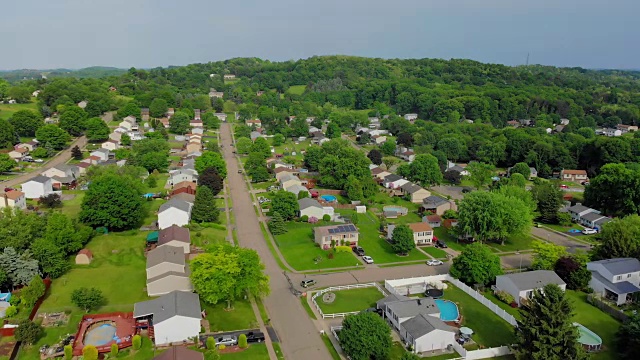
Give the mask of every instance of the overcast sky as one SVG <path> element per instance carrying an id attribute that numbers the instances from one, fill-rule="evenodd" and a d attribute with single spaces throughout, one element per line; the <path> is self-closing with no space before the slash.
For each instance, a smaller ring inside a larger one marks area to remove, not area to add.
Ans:
<path id="1" fill-rule="evenodd" d="M 593 68 L 640 68 L 640 0 L 294 0 L 235 0 L 231 1 L 197 0 L 2 0 L 0 69 L 45 68 L 78 68 L 96 65 L 122 67 L 152 67 L 222 60 L 234 57 L 257 57 L 273 60 L 286 60 L 336 54 L 391 58 L 468 58 L 485 62 L 513 65 L 524 64 L 530 52 L 530 63 Z"/>

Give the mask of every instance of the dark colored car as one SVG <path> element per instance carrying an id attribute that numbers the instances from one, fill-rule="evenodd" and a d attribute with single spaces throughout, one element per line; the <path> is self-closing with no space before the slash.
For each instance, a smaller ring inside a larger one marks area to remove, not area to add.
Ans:
<path id="1" fill-rule="evenodd" d="M 245 334 L 247 339 L 248 344 L 249 343 L 253 343 L 255 342 L 259 343 L 264 341 L 265 339 L 265 335 L 261 332 L 249 332 Z"/>
<path id="2" fill-rule="evenodd" d="M 304 288 L 307 288 L 316 284 L 316 281 L 312 279 L 306 279 L 308 280 L 303 280 L 300 285 Z"/>
<path id="3" fill-rule="evenodd" d="M 365 254 L 365 252 L 363 248 L 359 246 L 356 246 L 352 249 L 354 253 L 355 253 L 359 256 L 364 256 Z"/>
<path id="4" fill-rule="evenodd" d="M 446 248 L 448 247 L 445 242 L 441 240 L 437 240 L 435 246 L 439 248 Z"/>

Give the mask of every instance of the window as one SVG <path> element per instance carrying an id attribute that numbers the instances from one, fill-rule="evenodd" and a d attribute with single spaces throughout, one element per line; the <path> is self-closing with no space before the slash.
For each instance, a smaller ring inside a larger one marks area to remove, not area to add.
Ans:
<path id="1" fill-rule="evenodd" d="M 628 275 L 627 273 L 627 278 L 630 278 L 631 276 L 630 272 Z"/>
<path id="2" fill-rule="evenodd" d="M 616 280 L 618 280 L 618 281 L 622 279 L 622 277 L 623 276 L 620 275 L 616 276 Z"/>

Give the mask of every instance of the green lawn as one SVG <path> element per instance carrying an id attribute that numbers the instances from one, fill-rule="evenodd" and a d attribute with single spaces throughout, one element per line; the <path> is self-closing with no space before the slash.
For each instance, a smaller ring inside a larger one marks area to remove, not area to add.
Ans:
<path id="1" fill-rule="evenodd" d="M 265 343 L 260 344 L 250 344 L 246 350 L 239 352 L 224 354 L 220 355 L 222 360 L 269 360 L 269 355 Z"/>
<path id="2" fill-rule="evenodd" d="M 371 307 L 375 307 L 376 302 L 385 296 L 375 287 L 368 287 L 366 288 L 361 288 L 335 291 L 333 292 L 336 296 L 334 302 L 330 304 L 325 304 L 322 300 L 322 295 L 317 297 L 316 301 L 321 310 L 326 314 L 359 311 L 364 310 Z"/>
<path id="3" fill-rule="evenodd" d="M 16 112 L 22 110 L 32 110 L 37 112 L 37 103 L 35 102 L 24 104 L 0 104 L 0 119 L 4 120 L 8 119 Z"/>
<path id="4" fill-rule="evenodd" d="M 518 308 L 513 308 L 509 305 L 501 301 L 494 295 L 492 291 L 488 290 L 483 293 L 483 296 L 490 300 L 492 302 L 497 305 L 508 313 L 513 316 L 518 320 L 520 316 L 520 312 Z"/>
<path id="5" fill-rule="evenodd" d="M 493 347 L 513 344 L 515 340 L 514 329 L 512 326 L 483 305 L 461 290 L 448 282 L 448 288 L 445 290 L 443 298 L 455 302 L 458 306 L 459 310 L 463 316 L 462 325 L 470 328 L 474 331 L 473 340 L 480 345 L 487 347 Z"/>
<path id="6" fill-rule="evenodd" d="M 196 230 L 191 231 L 192 244 L 195 246 L 204 246 L 225 243 L 228 232 L 225 225 L 216 224 L 212 227 L 208 227 Z M 221 218 L 223 218 L 224 214 L 221 214 Z"/>
<path id="7" fill-rule="evenodd" d="M 618 330 L 620 323 L 612 317 L 587 302 L 585 293 L 570 290 L 566 290 L 567 297 L 573 301 L 574 311 L 573 321 L 581 324 L 600 336 L 603 341 L 603 346 L 604 350 L 600 352 L 592 354 L 592 359 L 597 360 L 618 359 L 613 348 L 615 339 L 615 335 Z"/>
<path id="8" fill-rule="evenodd" d="M 289 87 L 289 88 L 286 92 L 291 94 L 298 95 L 302 95 L 304 92 L 306 88 L 306 85 L 293 85 Z"/>
<path id="9" fill-rule="evenodd" d="M 380 223 L 377 217 L 369 211 L 365 214 L 358 214 L 358 222 L 357 226 L 360 232 L 359 245 L 363 247 L 367 255 L 371 256 L 377 264 L 412 261 L 417 260 L 427 260 L 428 257 L 416 249 L 411 250 L 407 256 L 399 256 L 394 253 L 391 245 L 384 239 L 379 231 Z M 351 216 L 355 211 L 339 210 L 340 214 Z"/>
<path id="10" fill-rule="evenodd" d="M 445 251 L 438 248 L 436 248 L 432 246 L 425 246 L 420 248 L 422 249 L 422 250 L 429 254 L 438 259 L 446 259 L 447 255 Z"/>
<path id="11" fill-rule="evenodd" d="M 79 190 L 64 190 L 63 195 L 72 194 L 76 196 L 72 199 L 63 201 L 62 209 L 61 207 L 60 209 L 61 212 L 72 218 L 77 218 L 80 211 L 82 200 L 85 194 L 85 191 Z"/>
<path id="12" fill-rule="evenodd" d="M 309 317 L 315 320 L 317 320 L 317 318 L 315 314 L 311 308 L 307 300 L 307 297 L 300 297 L 300 300 L 303 307 L 307 313 Z"/>
<path id="13" fill-rule="evenodd" d="M 324 343 L 328 350 L 331 355 L 332 360 L 340 360 L 341 358 L 327 334 L 322 334 L 321 336 Z"/>
<path id="14" fill-rule="evenodd" d="M 226 310 L 226 303 L 220 303 L 213 305 L 203 303 L 202 308 L 206 311 L 211 330 L 212 332 L 223 331 L 229 331 L 249 329 L 257 327 L 257 321 L 254 313 L 249 301 L 237 301 L 232 304 L 232 310 Z"/>
<path id="15" fill-rule="evenodd" d="M 505 241 L 504 245 L 494 242 L 487 243 L 487 245 L 491 247 L 494 252 L 513 252 L 521 250 L 526 250 L 532 248 L 533 237 L 529 235 L 513 236 Z M 434 233 L 437 238 L 441 240 L 444 240 L 448 247 L 456 251 L 462 251 L 467 244 L 467 243 L 458 242 L 456 238 L 451 234 L 449 230 L 443 227 L 434 228 Z"/>
<path id="16" fill-rule="evenodd" d="M 335 253 L 334 258 L 329 258 L 330 251 L 323 250 L 314 242 L 312 229 L 314 225 L 306 223 L 290 222 L 287 225 L 288 232 L 284 234 L 275 236 L 276 241 L 283 255 L 288 263 L 296 270 L 307 270 L 354 266 L 359 263 L 352 253 L 348 252 Z"/>

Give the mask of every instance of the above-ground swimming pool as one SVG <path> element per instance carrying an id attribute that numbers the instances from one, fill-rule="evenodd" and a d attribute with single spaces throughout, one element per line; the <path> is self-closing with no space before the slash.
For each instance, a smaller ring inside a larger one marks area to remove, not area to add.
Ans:
<path id="1" fill-rule="evenodd" d="M 87 331 L 84 337 L 83 341 L 84 345 L 88 345 L 101 346 L 105 345 L 113 341 L 117 341 L 116 332 L 116 328 L 113 324 L 109 323 L 95 324 L 97 326 Z"/>
<path id="2" fill-rule="evenodd" d="M 580 336 L 578 341 L 584 346 L 587 350 L 592 351 L 600 350 L 602 344 L 602 340 L 599 336 L 589 329 L 582 325 L 578 323 L 573 323 L 573 325 L 577 327 L 579 331 Z"/>
<path id="3" fill-rule="evenodd" d="M 405 207 L 399 206 L 389 205 L 383 207 L 383 211 L 387 212 L 390 211 L 397 213 L 397 215 L 407 215 L 408 213 L 408 209 Z"/>
<path id="4" fill-rule="evenodd" d="M 458 308 L 456 304 L 448 300 L 435 299 L 435 303 L 440 311 L 440 319 L 443 321 L 458 321 L 459 317 L 459 313 Z"/>
<path id="5" fill-rule="evenodd" d="M 320 198 L 325 201 L 329 202 L 333 202 L 337 201 L 337 198 L 333 195 L 321 195 Z"/>

